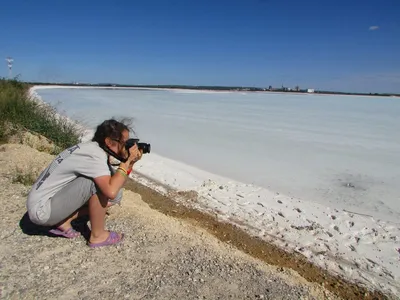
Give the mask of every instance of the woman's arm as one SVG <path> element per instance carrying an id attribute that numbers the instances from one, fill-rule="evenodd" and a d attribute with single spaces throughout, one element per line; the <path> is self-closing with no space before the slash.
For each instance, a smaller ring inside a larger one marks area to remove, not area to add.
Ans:
<path id="1" fill-rule="evenodd" d="M 112 176 L 108 175 L 95 178 L 94 179 L 94 180 L 96 184 L 99 188 L 102 193 L 109 199 L 114 199 L 117 195 L 119 191 L 123 186 L 125 183 L 128 176 L 121 173 L 123 172 L 117 172 Z"/>
<path id="2" fill-rule="evenodd" d="M 117 195 L 119 191 L 125 183 L 128 176 L 122 172 L 117 172 L 111 176 L 107 175 L 94 178 L 95 183 L 100 189 L 103 194 L 109 199 L 114 199 Z M 131 170 L 135 162 L 139 160 L 142 156 L 142 152 L 138 150 L 136 143 L 134 146 L 129 149 L 130 155 L 125 163 L 121 163 L 120 166 L 129 172 Z"/>

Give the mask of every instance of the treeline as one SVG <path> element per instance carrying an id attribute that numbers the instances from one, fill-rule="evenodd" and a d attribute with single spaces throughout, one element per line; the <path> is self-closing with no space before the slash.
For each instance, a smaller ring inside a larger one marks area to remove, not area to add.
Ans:
<path id="1" fill-rule="evenodd" d="M 400 94 L 382 93 L 352 93 L 344 92 L 326 91 L 322 91 L 316 90 L 315 93 L 318 94 L 325 94 L 344 95 L 348 95 L 371 96 L 378 96 L 391 97 L 393 96 L 400 97 Z"/>

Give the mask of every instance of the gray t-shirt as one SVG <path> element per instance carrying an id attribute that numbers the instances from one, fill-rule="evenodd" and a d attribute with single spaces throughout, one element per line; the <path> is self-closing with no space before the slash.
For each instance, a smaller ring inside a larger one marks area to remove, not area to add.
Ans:
<path id="1" fill-rule="evenodd" d="M 107 162 L 107 155 L 105 151 L 99 147 L 97 142 L 84 142 L 66 149 L 55 158 L 52 162 L 40 175 L 32 187 L 27 200 L 27 209 L 34 209 L 48 200 L 64 187 L 79 176 L 83 176 L 91 178 L 107 175 L 111 175 L 110 169 Z"/>

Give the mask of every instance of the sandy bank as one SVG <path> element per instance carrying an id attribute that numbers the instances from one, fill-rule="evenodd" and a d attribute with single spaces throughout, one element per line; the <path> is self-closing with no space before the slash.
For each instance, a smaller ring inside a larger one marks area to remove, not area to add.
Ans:
<path id="1" fill-rule="evenodd" d="M 0 276 L 0 290 L 2 298 L 13 299 L 103 299 L 233 299 L 337 299 L 332 294 L 317 284 L 309 283 L 295 272 L 288 269 L 270 266 L 250 256 L 219 240 L 205 230 L 186 221 L 170 217 L 150 208 L 138 194 L 125 189 L 122 205 L 111 209 L 107 222 L 109 228 L 125 232 L 126 238 L 122 246 L 94 250 L 87 247 L 83 237 L 72 240 L 53 238 L 37 233 L 27 226 L 24 217 L 26 195 L 30 188 L 18 183 L 13 183 L 14 173 L 24 174 L 28 171 L 39 172 L 53 157 L 23 145 L 9 144 L 0 146 L 0 183 L 2 187 L 0 194 L 1 211 L 0 226 L 0 257 L 1 261 Z"/>

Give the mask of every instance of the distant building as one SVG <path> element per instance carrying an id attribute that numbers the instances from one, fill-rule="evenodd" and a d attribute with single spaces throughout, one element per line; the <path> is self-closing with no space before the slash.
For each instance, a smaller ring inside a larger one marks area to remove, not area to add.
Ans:
<path id="1" fill-rule="evenodd" d="M 316 91 L 313 89 L 307 89 L 307 92 L 309 93 L 313 93 Z"/>

